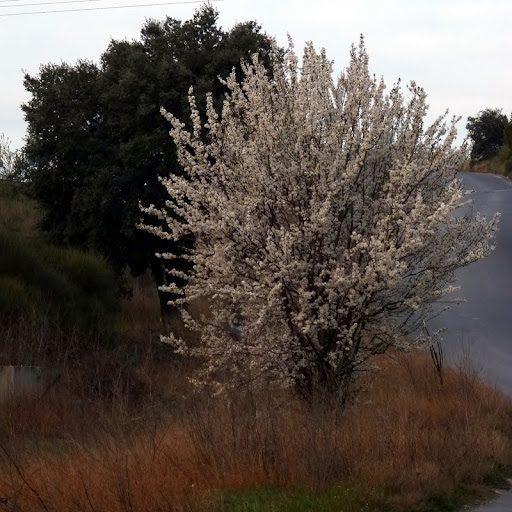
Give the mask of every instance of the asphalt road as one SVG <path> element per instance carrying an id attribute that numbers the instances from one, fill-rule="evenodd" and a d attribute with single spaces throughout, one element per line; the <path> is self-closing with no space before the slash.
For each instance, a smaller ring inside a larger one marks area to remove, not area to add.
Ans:
<path id="1" fill-rule="evenodd" d="M 434 325 L 447 327 L 443 335 L 445 351 L 450 362 L 462 362 L 470 360 L 472 365 L 480 370 L 481 376 L 512 396 L 512 182 L 497 175 L 469 173 L 461 173 L 465 188 L 474 190 L 473 213 L 479 212 L 489 218 L 497 212 L 502 213 L 496 238 L 496 249 L 489 257 L 460 270 L 457 275 L 458 283 L 461 287 L 460 294 L 467 299 L 465 303 L 453 307 L 435 320 Z M 478 508 L 473 512 L 512 512 L 512 491 L 508 491 L 490 503 Z"/>
<path id="2" fill-rule="evenodd" d="M 463 296 L 467 302 L 452 307 L 433 322 L 430 327 L 446 326 L 446 330 L 442 335 L 447 358 L 451 363 L 469 359 L 485 379 L 512 396 L 512 182 L 502 177 L 489 174 L 461 173 L 465 188 L 474 190 L 473 214 L 478 212 L 490 219 L 496 212 L 502 213 L 495 242 L 496 248 L 492 254 L 485 259 L 472 264 L 457 273 L 458 283 L 461 289 L 457 296 Z"/>

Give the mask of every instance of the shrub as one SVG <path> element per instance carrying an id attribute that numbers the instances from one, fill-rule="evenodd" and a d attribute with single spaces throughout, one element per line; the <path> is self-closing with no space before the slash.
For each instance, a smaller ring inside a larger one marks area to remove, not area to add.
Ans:
<path id="1" fill-rule="evenodd" d="M 41 241 L 26 239 L 15 234 L 0 232 L 0 276 L 2 280 L 3 312 L 8 314 L 19 313 L 27 314 L 34 309 L 45 315 L 49 315 L 58 323 L 85 331 L 102 332 L 108 337 L 111 329 L 112 316 L 117 304 L 117 280 L 103 259 L 95 255 L 68 249 L 55 248 Z"/>
<path id="2" fill-rule="evenodd" d="M 4 275 L 0 275 L 0 314 L 13 315 L 25 314 L 32 309 L 39 311 L 43 308 L 43 303 L 41 295 L 37 289 L 26 284 L 18 278 Z"/>
<path id="3" fill-rule="evenodd" d="M 464 191 L 456 176 L 465 158 L 465 149 L 453 149 L 457 119 L 448 124 L 442 116 L 424 131 L 422 122 L 427 109 L 425 92 L 412 82 L 407 99 L 396 85 L 386 97 L 384 84 L 370 75 L 364 41 L 352 49 L 349 68 L 334 82 L 331 63 L 323 52 L 317 53 L 310 43 L 305 49 L 301 69 L 292 47 L 284 60 L 275 57 L 271 76 L 257 58 L 244 66 L 244 79 L 240 84 L 233 72 L 225 82 L 229 90 L 221 116 L 215 111 L 211 95 L 207 99 L 207 122 L 203 125 L 191 90 L 190 97 L 192 132 L 186 131 L 184 123 L 163 111 L 169 119 L 184 175 L 171 175 L 163 181 L 169 194 L 168 209 L 142 208 L 165 222 L 165 227 L 143 226 L 166 240 L 197 240 L 189 255 L 195 272 L 190 276 L 174 269 L 173 276 L 189 280 L 185 291 L 173 285 L 163 289 L 180 296 L 173 304 L 182 309 L 186 325 L 201 332 L 202 344 L 198 347 L 171 336 L 168 340 L 179 350 L 204 360 L 198 380 L 223 384 L 265 377 L 295 384 L 301 393 L 308 395 L 315 386 L 347 390 L 357 372 L 368 368 L 371 357 L 392 347 L 403 348 L 430 342 L 427 336 L 411 337 L 432 314 L 433 304 L 451 291 L 455 270 L 487 255 L 497 221 L 452 215 L 463 201 Z M 207 322 L 195 322 L 183 306 L 203 295 L 212 299 L 212 315 Z M 162 259 L 176 259 L 174 254 L 162 254 Z"/>

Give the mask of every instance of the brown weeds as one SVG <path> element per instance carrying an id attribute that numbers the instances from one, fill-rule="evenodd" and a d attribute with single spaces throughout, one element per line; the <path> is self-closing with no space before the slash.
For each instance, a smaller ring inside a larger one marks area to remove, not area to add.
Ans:
<path id="1" fill-rule="evenodd" d="M 0 495 L 12 510 L 93 511 L 139 511 L 208 509 L 214 505 L 203 497 L 221 489 L 239 489 L 263 486 L 305 487 L 320 489 L 335 486 L 364 486 L 373 499 L 391 499 L 404 506 L 415 504 L 430 494 L 445 491 L 458 484 L 477 484 L 496 464 L 506 461 L 510 453 L 510 431 L 512 407 L 508 399 L 482 382 L 466 368 L 445 371 L 442 384 L 429 359 L 420 353 L 381 361 L 382 369 L 354 404 L 342 407 L 324 397 L 307 404 L 286 392 L 239 392 L 234 396 L 219 398 L 191 396 L 175 403 L 165 414 L 137 418 L 136 411 L 103 409 L 97 405 L 82 409 L 57 398 L 40 409 L 35 403 L 11 404 L 11 419 L 1 448 Z M 31 443 L 31 454 L 16 452 L 25 422 L 31 422 L 31 440 L 35 435 L 39 421 L 38 443 Z M 114 414 L 119 421 L 106 420 Z M 63 425 L 59 430 L 59 414 Z"/>

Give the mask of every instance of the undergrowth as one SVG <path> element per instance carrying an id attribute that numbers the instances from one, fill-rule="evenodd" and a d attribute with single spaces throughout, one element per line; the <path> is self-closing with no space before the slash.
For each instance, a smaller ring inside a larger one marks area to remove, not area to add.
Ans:
<path id="1" fill-rule="evenodd" d="M 0 260 L 9 263 L 11 271 L 0 270 L 0 311 L 10 313 L 0 321 L 0 364 L 42 365 L 49 371 L 44 391 L 36 396 L 17 396 L 3 402 L 0 417 L 0 509 L 22 512 L 155 512 L 159 511 L 216 512 L 299 512 L 312 511 L 449 512 L 486 495 L 490 487 L 505 487 L 512 460 L 512 404 L 509 398 L 484 383 L 468 363 L 452 368 L 436 368 L 426 353 L 392 354 L 374 361 L 381 370 L 361 377 L 361 392 L 352 402 L 341 404 L 334 397 L 316 394 L 307 402 L 284 388 L 238 389 L 214 398 L 192 388 L 187 379 L 194 367 L 194 361 L 182 361 L 158 340 L 161 329 L 158 296 L 147 278 L 129 281 L 133 296 L 124 300 L 112 322 L 113 338 L 100 329 L 86 329 L 73 323 L 73 314 L 81 315 L 102 307 L 104 289 L 112 290 L 109 274 L 94 256 L 44 246 L 34 227 L 34 218 L 16 226 L 15 218 L 0 224 L 0 242 L 11 249 L 0 254 Z M 18 212 L 35 212 L 16 190 L 0 189 L 0 218 L 8 216 L 7 201 L 17 200 Z M 71 306 L 68 323 L 47 309 L 58 299 L 57 288 L 63 293 L 61 316 Z M 197 315 L 207 306 L 197 303 Z M 93 300 L 92 310 L 82 299 Z"/>
<path id="2" fill-rule="evenodd" d="M 146 372 L 146 385 L 137 405 L 126 399 L 127 391 L 99 400 L 77 399 L 69 387 L 56 387 L 42 400 L 21 399 L 10 403 L 0 422 L 0 497 L 16 511 L 79 511 L 249 511 L 362 510 L 434 512 L 452 510 L 479 495 L 502 476 L 511 459 L 510 428 L 512 421 L 512 406 L 507 398 L 481 381 L 469 368 L 445 369 L 442 381 L 425 354 L 416 354 L 380 360 L 381 369 L 354 403 L 343 406 L 320 395 L 312 405 L 283 390 L 247 390 L 215 398 L 191 392 L 183 381 L 187 371 L 177 363 Z"/>

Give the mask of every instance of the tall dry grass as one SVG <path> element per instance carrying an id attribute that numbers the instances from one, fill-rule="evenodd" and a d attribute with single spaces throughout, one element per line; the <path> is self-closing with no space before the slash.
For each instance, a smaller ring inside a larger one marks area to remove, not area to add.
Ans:
<path id="1" fill-rule="evenodd" d="M 338 486 L 358 489 L 368 503 L 399 510 L 416 505 L 430 495 L 443 492 L 459 485 L 476 486 L 498 466 L 511 461 L 512 405 L 509 399 L 483 383 L 469 366 L 444 370 L 442 381 L 428 357 L 419 353 L 378 360 L 381 371 L 362 380 L 364 390 L 353 404 L 342 406 L 330 397 L 317 395 L 307 404 L 285 390 L 239 390 L 228 396 L 213 398 L 192 392 L 186 381 L 192 364 L 177 360 L 159 340 L 161 325 L 158 298 L 148 278 L 131 279 L 132 299 L 124 301 L 115 324 L 116 340 L 114 344 L 36 316 L 0 322 L 0 364 L 42 365 L 55 368 L 55 378 L 42 396 L 14 398 L 0 405 L 0 511 L 81 511 L 96 512 L 217 511 L 220 503 L 214 496 L 222 490 L 240 490 L 258 487 L 307 488 L 321 490 Z M 22 201 L 12 209 L 0 196 L 2 227 L 35 234 L 36 216 L 30 217 L 30 206 Z M 207 304 L 195 303 L 195 314 L 207 312 Z M 18 227 L 14 220 L 27 217 Z"/>
<path id="2" fill-rule="evenodd" d="M 500 175 L 508 177 L 510 174 L 507 164 L 507 158 L 502 152 L 492 158 L 481 160 L 468 160 L 464 165 L 462 171 L 488 174 L 487 173 Z"/>
<path id="3" fill-rule="evenodd" d="M 121 310 L 115 321 L 115 330 L 120 339 L 126 344 L 135 343 L 141 343 L 151 345 L 159 341 L 159 337 L 162 326 L 160 315 L 160 306 L 156 286 L 151 280 L 149 276 L 145 275 L 136 278 L 129 275 L 125 277 L 126 284 L 130 290 L 130 297 L 123 301 L 121 305 Z"/>
<path id="4" fill-rule="evenodd" d="M 222 398 L 194 396 L 174 401 L 164 414 L 148 414 L 142 419 L 124 409 L 117 412 L 118 421 L 107 420 L 114 412 L 92 407 L 82 411 L 55 401 L 69 432 L 58 429 L 50 408 L 25 408 L 23 414 L 41 414 L 40 418 L 32 418 L 32 438 L 38 437 L 30 452 L 20 456 L 15 448 L 21 439 L 12 433 L 0 440 L 0 500 L 8 510 L 29 511 L 150 511 L 217 510 L 218 501 L 208 498 L 223 489 L 244 489 L 262 486 L 299 487 L 322 489 L 338 486 L 358 487 L 371 503 L 392 505 L 398 509 L 412 506 L 432 494 L 446 491 L 457 485 L 478 485 L 496 466 L 509 460 L 512 428 L 512 405 L 506 397 L 480 381 L 477 375 L 466 367 L 444 371 L 442 384 L 428 357 L 420 353 L 381 361 L 382 368 L 355 403 L 342 408 L 329 398 L 318 396 L 314 403 L 305 403 L 285 391 L 245 392 Z M 46 421 L 54 425 L 53 430 L 44 427 Z M 42 431 L 36 437 L 38 420 Z"/>

